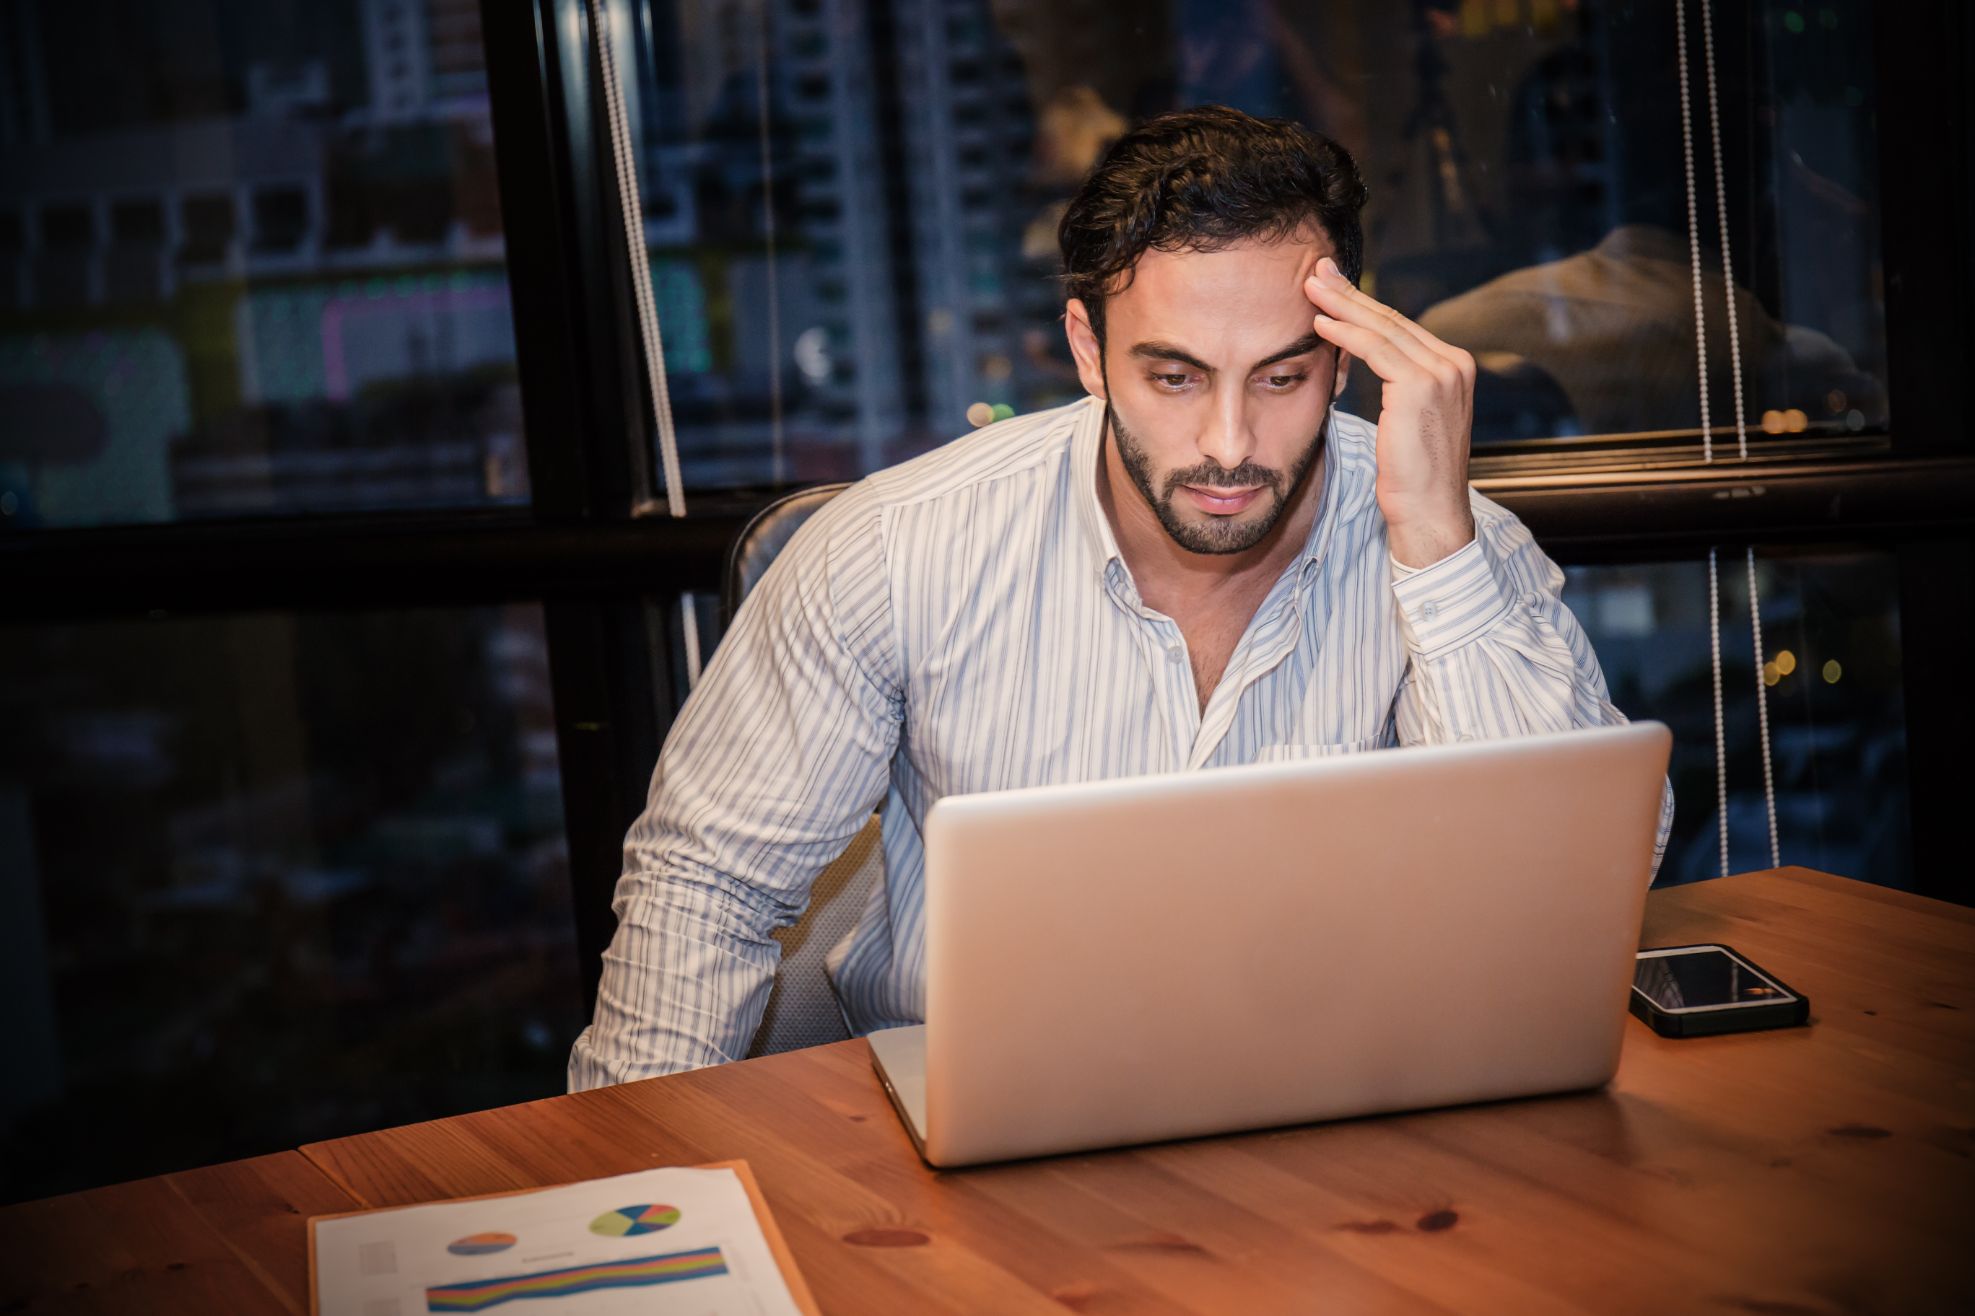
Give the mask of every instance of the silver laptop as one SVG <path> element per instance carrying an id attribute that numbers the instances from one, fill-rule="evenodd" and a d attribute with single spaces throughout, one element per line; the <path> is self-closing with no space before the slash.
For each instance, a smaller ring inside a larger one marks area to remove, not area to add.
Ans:
<path id="1" fill-rule="evenodd" d="M 1617 1070 L 1671 737 L 1664 725 L 1644 724 L 944 798 L 925 825 L 926 1023 L 869 1035 L 877 1071 L 925 1161 L 950 1166 L 1599 1086 Z"/>

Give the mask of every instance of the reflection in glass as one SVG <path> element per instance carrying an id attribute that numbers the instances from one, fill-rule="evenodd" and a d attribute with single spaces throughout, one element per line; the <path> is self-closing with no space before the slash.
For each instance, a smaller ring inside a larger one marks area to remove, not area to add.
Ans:
<path id="1" fill-rule="evenodd" d="M 1035 410 L 1080 396 L 1060 326 L 1055 225 L 1065 200 L 1098 154 L 1130 123 L 1169 108 L 1212 100 L 1305 122 L 1353 150 L 1369 183 L 1367 290 L 1480 357 L 1476 442 L 1695 431 L 1699 423 L 1693 292 L 1671 10 L 1630 0 L 1178 0 L 1155 6 L 1099 0 L 640 0 L 616 35 L 638 79 L 634 120 L 687 481 L 700 487 L 855 476 L 947 440 L 997 413 Z M 1802 5 L 1715 6 L 1715 44 L 1746 421 L 1752 436 L 1859 433 L 1886 426 L 1869 7 L 1863 0 Z M 1711 419 L 1732 438 L 1734 394 L 1710 157 L 1697 161 Z M 1378 393 L 1359 371 L 1346 408 L 1375 417 Z M 1709 140 L 1694 31 L 1697 142 Z"/>
<path id="2" fill-rule="evenodd" d="M 484 62 L 476 0 L 201 1 L 25 0 L 0 8 L 0 402 L 0 527 L 67 526 L 286 513 L 526 501 L 527 485 Z"/>
<path id="3" fill-rule="evenodd" d="M 1767 691 L 1782 861 L 1904 889 L 1913 885 L 1896 567 L 1884 553 L 1773 555 L 1757 550 L 1764 641 L 1762 676 Z M 1630 717 L 1663 720 L 1675 734 L 1672 776 L 1677 812 L 1659 883 L 1678 883 L 1719 876 L 1719 824 L 1706 568 L 1706 561 L 1568 568 L 1564 601 L 1583 625 L 1600 659 L 1615 704 Z M 1729 784 L 1730 866 L 1736 872 L 1770 867 L 1756 697 L 1758 676 L 1749 629 L 1746 574 L 1738 567 L 1721 572 L 1723 690 Z"/>
<path id="4" fill-rule="evenodd" d="M 9 1053 L 0 1126 L 1 1195 L 28 1197 L 291 1147 L 315 1139 L 549 1095 L 563 1088 L 563 1062 L 582 1013 L 542 610 L 519 605 L 466 610 L 244 616 L 15 627 L 0 650 L 0 902 L 0 1006 Z"/>
<path id="5" fill-rule="evenodd" d="M 1776 1003 L 1790 995 L 1721 949 L 1713 947 L 1650 955 L 1642 953 L 1636 961 L 1634 987 L 1662 1010 L 1677 1011 Z"/>

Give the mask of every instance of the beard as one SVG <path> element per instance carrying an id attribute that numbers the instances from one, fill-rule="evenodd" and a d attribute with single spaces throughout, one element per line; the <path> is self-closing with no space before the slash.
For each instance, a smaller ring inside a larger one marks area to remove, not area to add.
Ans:
<path id="1" fill-rule="evenodd" d="M 1211 461 L 1168 473 L 1155 488 L 1155 474 L 1144 447 L 1123 423 L 1106 398 L 1106 419 L 1125 470 L 1171 539 L 1186 550 L 1200 554 L 1229 555 L 1251 550 L 1273 531 L 1323 449 L 1330 409 L 1328 404 L 1315 434 L 1286 473 L 1246 460 L 1234 470 L 1225 470 Z M 1214 517 L 1203 522 L 1186 520 L 1173 503 L 1178 491 L 1187 484 L 1204 489 L 1266 487 L 1267 507 L 1247 516 Z"/>

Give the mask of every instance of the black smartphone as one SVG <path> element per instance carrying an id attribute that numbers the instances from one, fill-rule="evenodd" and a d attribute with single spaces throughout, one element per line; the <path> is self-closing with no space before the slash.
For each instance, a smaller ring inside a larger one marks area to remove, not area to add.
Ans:
<path id="1" fill-rule="evenodd" d="M 1642 950 L 1638 953 L 1629 1009 L 1660 1034 L 1674 1038 L 1792 1026 L 1808 1021 L 1808 1000 L 1731 948 L 1719 943 Z"/>

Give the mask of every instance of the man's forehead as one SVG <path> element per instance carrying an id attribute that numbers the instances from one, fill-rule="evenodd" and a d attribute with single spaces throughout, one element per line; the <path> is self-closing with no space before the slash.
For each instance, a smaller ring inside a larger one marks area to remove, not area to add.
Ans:
<path id="1" fill-rule="evenodd" d="M 1214 251 L 1148 251 L 1135 268 L 1131 285 L 1107 300 L 1106 317 L 1118 339 L 1128 342 L 1151 340 L 1185 345 L 1191 353 L 1250 353 L 1263 341 L 1271 351 L 1309 330 L 1313 309 L 1301 285 L 1322 256 L 1334 254 L 1327 239 L 1301 236 L 1272 242 L 1247 241 Z"/>
<path id="2" fill-rule="evenodd" d="M 1147 251 L 1132 269 L 1130 282 L 1106 299 L 1106 318 L 1167 305 L 1194 315 L 1218 306 L 1229 314 L 1266 314 L 1269 306 L 1292 307 L 1305 302 L 1302 283 L 1324 256 L 1335 255 L 1328 241 L 1286 237 L 1273 242 L 1243 241 L 1210 251 Z"/>
<path id="3" fill-rule="evenodd" d="M 1243 281 L 1258 277 L 1272 283 L 1271 275 L 1279 273 L 1295 283 L 1324 256 L 1337 254 L 1327 234 L 1313 226 L 1306 226 L 1289 235 L 1275 238 L 1248 238 L 1212 248 L 1148 249 L 1142 254 L 1113 297 L 1126 296 L 1147 282 L 1156 291 L 1175 286 Z"/>

